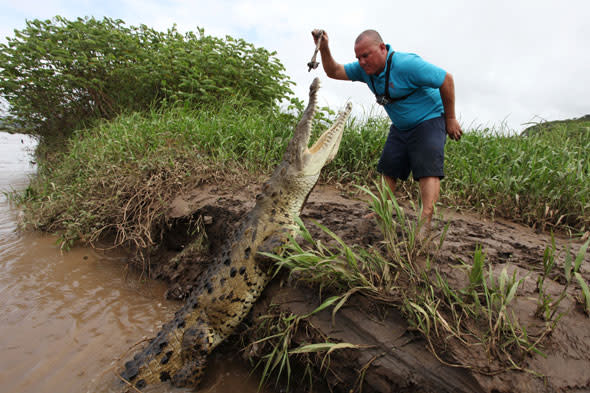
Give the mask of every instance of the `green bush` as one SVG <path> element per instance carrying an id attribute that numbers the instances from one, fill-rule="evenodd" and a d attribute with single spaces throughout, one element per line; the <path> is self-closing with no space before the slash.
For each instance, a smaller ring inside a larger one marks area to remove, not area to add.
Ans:
<path id="1" fill-rule="evenodd" d="M 73 21 L 57 16 L 52 20 L 27 20 L 25 30 L 15 30 L 15 37 L 0 45 L 0 95 L 9 103 L 9 112 L 0 116 L 1 123 L 43 137 L 66 135 L 98 118 L 110 119 L 124 112 L 142 111 L 168 103 L 179 103 L 197 107 L 204 104 L 214 103 L 229 96 L 238 96 L 245 105 L 274 105 L 291 94 L 291 82 L 283 72 L 284 68 L 275 55 L 262 48 L 257 48 L 241 39 L 229 37 L 222 39 L 205 35 L 203 29 L 182 35 L 173 27 L 165 33 L 158 32 L 144 25 L 128 28 L 122 20 L 85 18 Z"/>

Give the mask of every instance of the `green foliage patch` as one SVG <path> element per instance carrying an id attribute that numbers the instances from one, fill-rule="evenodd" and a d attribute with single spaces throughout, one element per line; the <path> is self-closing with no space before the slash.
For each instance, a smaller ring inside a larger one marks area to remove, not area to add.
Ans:
<path id="1" fill-rule="evenodd" d="M 145 111 L 166 103 L 181 103 L 195 107 L 211 104 L 232 97 L 239 97 L 244 105 L 273 106 L 292 93 L 289 87 L 292 83 L 284 73 L 284 67 L 273 53 L 242 40 L 229 37 L 222 39 L 205 35 L 203 29 L 181 35 L 174 26 L 165 33 L 156 31 L 144 25 L 127 27 L 122 20 L 83 18 L 71 21 L 57 15 L 53 20 L 27 20 L 24 30 L 15 30 L 14 38 L 8 37 L 7 44 L 0 44 L 0 95 L 9 103 L 9 112 L 0 118 L 5 127 L 17 128 L 45 138 L 66 135 L 98 118 L 111 119 L 124 112 Z"/>
<path id="2" fill-rule="evenodd" d="M 590 150 L 590 127 L 578 122 L 568 122 L 559 124 L 549 132 L 537 133 L 527 137 L 515 135 L 509 136 L 497 134 L 487 130 L 466 133 L 459 143 L 446 143 L 446 177 L 443 183 L 444 190 L 441 194 L 449 204 L 474 209 L 488 215 L 504 217 L 543 229 L 547 227 L 571 228 L 580 233 L 588 231 L 590 224 L 590 160 L 587 155 Z"/>

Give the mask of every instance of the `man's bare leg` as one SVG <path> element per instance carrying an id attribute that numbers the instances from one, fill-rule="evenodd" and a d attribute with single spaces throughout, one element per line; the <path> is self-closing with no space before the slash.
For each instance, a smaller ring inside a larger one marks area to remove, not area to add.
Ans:
<path id="1" fill-rule="evenodd" d="M 384 178 L 386 183 L 389 187 L 391 189 L 392 195 L 395 191 L 396 185 L 396 179 L 385 175 L 383 175 L 383 179 Z"/>
<path id="2" fill-rule="evenodd" d="M 430 229 L 430 225 L 434 211 L 434 207 L 439 197 L 440 189 L 440 179 L 437 177 L 424 177 L 419 179 L 419 183 L 422 203 L 422 214 L 421 218 L 423 222 L 427 229 Z"/>
<path id="3" fill-rule="evenodd" d="M 434 213 L 434 207 L 439 198 L 440 190 L 440 181 L 439 177 L 424 177 L 419 179 L 419 184 L 421 196 L 422 204 L 423 205 L 421 219 L 427 227 L 429 227 Z M 396 179 L 383 175 L 386 183 L 394 194 L 396 185 Z"/>

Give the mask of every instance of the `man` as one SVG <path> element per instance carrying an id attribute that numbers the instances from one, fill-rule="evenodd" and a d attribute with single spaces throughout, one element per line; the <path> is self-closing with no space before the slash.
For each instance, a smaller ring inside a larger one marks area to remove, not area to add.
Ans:
<path id="1" fill-rule="evenodd" d="M 327 32 L 315 29 L 312 33 L 317 46 L 318 37 L 322 36 L 319 49 L 324 70 L 329 78 L 365 82 L 376 96 L 377 102 L 383 105 L 391 120 L 392 124 L 377 169 L 383 176 L 389 187 L 394 191 L 397 179 L 406 180 L 411 170 L 414 180 L 418 180 L 422 202 L 422 221 L 429 227 L 440 190 L 440 179 L 444 177 L 443 169 L 446 134 L 457 141 L 461 138 L 462 130 L 455 116 L 454 82 L 451 74 L 423 60 L 415 54 L 394 52 L 390 46 L 385 44 L 377 31 L 367 29 L 356 38 L 354 49 L 357 61 L 344 65 L 337 63 L 330 52 Z"/>

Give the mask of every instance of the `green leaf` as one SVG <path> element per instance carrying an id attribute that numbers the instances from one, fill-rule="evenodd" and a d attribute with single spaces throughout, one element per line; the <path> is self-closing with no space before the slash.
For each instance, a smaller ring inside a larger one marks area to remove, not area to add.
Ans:
<path id="1" fill-rule="evenodd" d="M 305 315 L 303 318 L 306 318 L 323 310 L 335 303 L 342 298 L 339 296 L 332 296 L 324 301 L 324 302 L 310 313 Z"/>
<path id="2" fill-rule="evenodd" d="M 567 284 L 571 281 L 572 265 L 572 256 L 571 258 L 569 243 L 566 248 L 565 260 L 564 265 L 564 272 Z"/>
<path id="3" fill-rule="evenodd" d="M 585 310 L 588 315 L 590 315 L 590 289 L 588 285 L 582 276 L 579 272 L 574 272 L 574 276 L 578 282 L 582 290 L 583 296 L 585 300 Z"/>
<path id="4" fill-rule="evenodd" d="M 521 280 L 518 281 L 513 283 L 510 288 L 508 294 L 507 293 L 505 304 L 509 304 L 512 301 L 521 282 Z"/>

